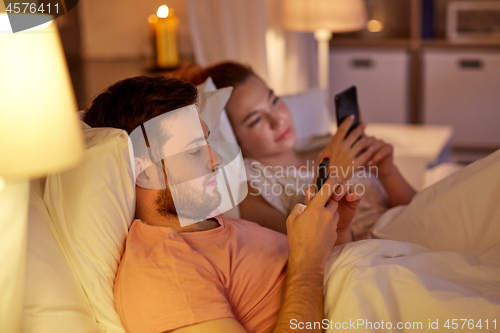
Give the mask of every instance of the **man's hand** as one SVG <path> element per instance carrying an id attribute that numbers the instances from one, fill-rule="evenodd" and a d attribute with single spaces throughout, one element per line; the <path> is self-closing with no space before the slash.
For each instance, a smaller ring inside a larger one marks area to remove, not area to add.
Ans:
<path id="1" fill-rule="evenodd" d="M 353 170 L 359 166 L 364 165 L 368 162 L 369 157 L 373 156 L 373 149 L 369 147 L 372 145 L 374 139 L 369 137 L 364 134 L 365 125 L 361 123 L 348 135 L 347 134 L 354 120 L 354 116 L 352 116 L 345 119 L 340 125 L 337 131 L 327 146 L 325 150 L 321 155 L 321 159 L 326 158 L 330 158 L 330 170 L 339 172 L 337 175 L 343 180 L 347 180 L 352 176 Z"/>
<path id="2" fill-rule="evenodd" d="M 339 219 L 339 215 L 337 212 L 338 203 L 331 199 L 334 189 L 341 181 L 337 178 L 330 177 L 319 192 L 310 201 L 308 206 L 297 204 L 293 209 L 286 221 L 288 238 L 290 246 L 290 260 L 294 263 L 300 263 L 314 270 L 318 269 L 322 272 L 324 265 L 332 250 L 337 239 L 337 223 Z"/>
<path id="3" fill-rule="evenodd" d="M 356 213 L 356 210 L 362 198 L 364 193 L 357 193 L 354 189 L 353 184 L 347 181 L 337 186 L 334 191 L 331 198 L 338 203 L 337 211 L 339 215 L 339 219 L 337 223 L 337 228 L 336 230 L 338 239 L 335 245 L 340 245 L 353 240 L 352 238 L 351 223 Z M 306 189 L 306 193 L 305 204 L 308 205 L 314 197 L 316 186 L 313 184 Z"/>

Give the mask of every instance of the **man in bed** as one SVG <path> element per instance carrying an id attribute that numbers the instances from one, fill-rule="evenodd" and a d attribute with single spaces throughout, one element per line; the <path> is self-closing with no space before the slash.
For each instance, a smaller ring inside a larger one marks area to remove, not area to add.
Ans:
<path id="1" fill-rule="evenodd" d="M 120 128 L 126 130 L 134 141 L 138 136 L 146 142 L 145 153 L 138 153 L 135 144 L 137 183 L 136 220 L 132 223 L 115 282 L 115 303 L 122 322 L 128 332 L 231 332 L 297 332 L 297 323 L 320 323 L 323 319 L 323 278 L 325 263 L 338 239 L 343 239 L 350 230 L 350 224 L 360 199 L 356 194 L 336 195 L 333 188 L 343 180 L 331 177 L 307 206 L 297 205 L 287 219 L 287 236 L 244 220 L 227 219 L 219 215 L 212 218 L 203 218 L 220 205 L 222 199 L 217 183 L 217 170 L 223 161 L 218 153 L 207 144 L 209 128 L 195 113 L 196 123 L 192 123 L 194 106 L 197 100 L 197 90 L 193 85 L 176 80 L 159 77 L 137 77 L 118 82 L 107 89 L 94 100 L 84 119 L 90 126 Z M 162 161 L 146 163 L 149 155 L 153 161 L 159 153 Z M 317 325 L 313 331 L 321 332 L 322 328 Z"/>

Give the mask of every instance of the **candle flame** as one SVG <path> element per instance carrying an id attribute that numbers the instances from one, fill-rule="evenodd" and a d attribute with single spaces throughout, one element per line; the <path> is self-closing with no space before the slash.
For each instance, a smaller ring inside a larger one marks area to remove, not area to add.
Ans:
<path id="1" fill-rule="evenodd" d="M 163 5 L 158 8 L 157 15 L 160 18 L 167 18 L 169 13 L 169 9 L 168 6 L 164 5 Z"/>

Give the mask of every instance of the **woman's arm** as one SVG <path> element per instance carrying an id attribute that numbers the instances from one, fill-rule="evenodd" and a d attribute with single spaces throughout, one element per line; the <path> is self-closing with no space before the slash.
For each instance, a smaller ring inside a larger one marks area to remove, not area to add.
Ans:
<path id="1" fill-rule="evenodd" d="M 411 186 L 404 178 L 395 165 L 394 170 L 386 175 L 379 175 L 379 179 L 386 191 L 388 195 L 388 203 L 390 208 L 400 205 L 405 205 L 410 203 L 416 192 Z"/>
<path id="2" fill-rule="evenodd" d="M 371 147 L 374 153 L 368 161 L 367 165 L 370 170 L 375 167 L 376 176 L 377 176 L 384 187 L 388 195 L 389 207 L 396 207 L 394 206 L 409 204 L 416 192 L 404 178 L 393 162 L 393 146 L 381 140 L 376 139 Z"/>
<path id="3" fill-rule="evenodd" d="M 280 212 L 264 200 L 261 196 L 256 193 L 252 186 L 249 186 L 249 193 L 245 199 L 239 204 L 240 214 L 241 218 L 247 220 L 255 222 L 262 226 L 285 234 L 287 233 L 286 224 L 286 217 Z"/>

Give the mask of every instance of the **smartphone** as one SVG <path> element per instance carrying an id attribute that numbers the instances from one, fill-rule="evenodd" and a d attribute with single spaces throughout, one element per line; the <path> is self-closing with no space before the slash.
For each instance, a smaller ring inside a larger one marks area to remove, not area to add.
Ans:
<path id="1" fill-rule="evenodd" d="M 356 86 L 353 86 L 338 94 L 334 98 L 336 111 L 337 125 L 339 126 L 345 119 L 351 115 L 354 115 L 354 121 L 349 130 L 346 136 L 355 128 L 360 124 L 359 115 L 359 110 L 357 96 L 357 91 Z"/>
<path id="2" fill-rule="evenodd" d="M 316 195 L 318 192 L 327 180 L 328 179 L 329 171 L 329 167 L 330 161 L 328 158 L 324 158 L 321 162 L 318 168 L 317 178 L 316 183 L 316 193 L 315 191 Z"/>

